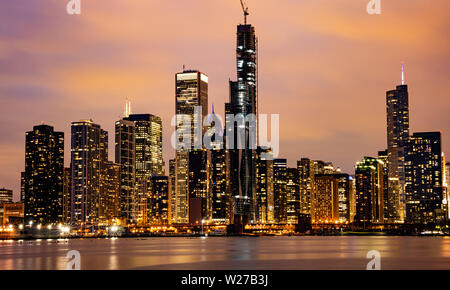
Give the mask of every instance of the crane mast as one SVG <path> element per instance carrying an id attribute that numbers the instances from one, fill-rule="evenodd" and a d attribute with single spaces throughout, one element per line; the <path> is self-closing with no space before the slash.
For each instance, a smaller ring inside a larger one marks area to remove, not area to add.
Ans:
<path id="1" fill-rule="evenodd" d="M 245 0 L 240 0 L 240 1 L 244 15 L 244 23 L 246 26 L 247 22 L 247 17 L 249 14 L 249 9 L 246 4 Z"/>

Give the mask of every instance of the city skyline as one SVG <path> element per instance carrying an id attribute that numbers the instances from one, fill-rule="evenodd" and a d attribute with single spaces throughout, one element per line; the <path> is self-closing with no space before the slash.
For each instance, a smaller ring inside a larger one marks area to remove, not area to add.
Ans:
<path id="1" fill-rule="evenodd" d="M 264 43 L 260 58 L 260 66 L 270 65 L 260 72 L 261 113 L 281 113 L 280 158 L 287 158 L 291 167 L 302 157 L 331 161 L 345 172 L 353 173 L 355 162 L 367 155 L 375 157 L 378 151 L 386 149 L 385 92 L 401 83 L 400 61 L 406 61 L 406 82 L 409 86 L 411 118 L 411 132 L 432 131 L 443 131 L 443 152 L 450 152 L 448 144 L 449 118 L 443 114 L 448 108 L 445 97 L 444 77 L 445 61 L 440 68 L 433 57 L 443 52 L 429 53 L 430 63 L 426 65 L 420 53 L 428 49 L 419 45 L 419 52 L 407 52 L 389 51 L 396 56 L 383 57 L 378 54 L 372 54 L 375 59 L 381 59 L 381 64 L 369 66 L 371 51 L 365 51 L 368 61 L 358 54 L 348 59 L 361 62 L 359 66 L 351 67 L 352 74 L 335 75 L 342 69 L 341 62 L 325 52 L 325 57 L 315 58 L 321 69 L 306 71 L 312 64 L 300 62 L 307 60 L 314 52 L 314 42 L 296 45 L 300 79 L 294 78 L 289 84 L 273 62 L 281 60 L 279 56 L 273 56 L 274 44 L 266 38 L 276 31 L 268 27 L 263 17 L 267 17 L 267 6 L 274 7 L 265 2 L 251 4 L 257 13 L 249 16 L 249 23 L 257 26 L 260 43 Z M 0 85 L 0 92 L 4 110 L 1 118 L 2 130 L 9 137 L 1 140 L 1 164 L 3 168 L 0 178 L 0 187 L 13 188 L 16 200 L 20 192 L 20 173 L 23 169 L 24 132 L 29 130 L 41 120 L 70 136 L 70 121 L 91 118 L 109 132 L 110 142 L 114 131 L 114 123 L 121 114 L 126 96 L 131 96 L 133 104 L 133 113 L 148 113 L 161 116 L 163 120 L 164 159 L 167 175 L 169 160 L 174 157 L 174 151 L 170 146 L 170 137 L 174 129 L 170 124 L 170 118 L 173 114 L 173 74 L 180 69 L 184 59 L 188 68 L 198 69 L 208 75 L 211 82 L 209 103 L 214 103 L 218 114 L 223 115 L 223 105 L 228 98 L 228 82 L 223 78 L 233 78 L 235 74 L 234 55 L 235 25 L 242 22 L 239 5 L 218 1 L 216 6 L 226 8 L 232 18 L 223 22 L 227 32 L 207 34 L 213 38 L 210 46 L 198 46 L 198 55 L 188 57 L 179 47 L 172 52 L 175 59 L 162 61 L 159 67 L 165 67 L 160 71 L 153 71 L 148 63 L 148 72 L 142 64 L 137 65 L 133 75 L 133 61 L 127 64 L 129 69 L 117 70 L 121 65 L 108 56 L 89 55 L 85 60 L 71 49 L 69 58 L 56 63 L 42 65 L 48 70 L 65 69 L 62 79 L 65 89 L 47 80 L 36 86 L 38 70 L 25 64 L 27 60 L 36 65 L 42 61 L 35 57 L 50 52 L 40 38 L 28 40 L 38 49 L 33 53 L 11 45 L 3 50 L 15 57 L 6 59 L 6 71 L 0 73 L 0 80 L 11 80 L 11 87 Z M 387 47 L 382 36 L 371 30 L 374 24 L 386 19 L 392 21 L 393 14 L 402 12 L 393 4 L 386 4 L 379 19 L 369 17 L 356 1 L 352 1 L 355 7 L 347 3 L 342 7 L 319 7 L 316 12 L 321 15 L 334 8 L 337 19 L 353 10 L 358 17 L 352 20 L 365 22 L 369 32 L 367 36 L 356 33 L 360 39 L 349 39 L 345 32 L 327 31 L 326 27 L 319 27 L 318 45 L 323 46 L 322 40 L 338 43 L 336 55 L 346 55 L 338 51 L 356 40 L 356 51 L 360 53 L 361 42 L 372 42 L 381 47 Z M 105 9 L 95 4 L 86 3 L 78 21 L 86 17 L 90 20 L 98 13 L 107 18 L 116 13 L 122 5 L 137 11 L 142 3 L 135 5 L 114 3 Z M 55 13 L 60 21 L 74 25 L 74 19 L 59 19 L 67 15 L 57 10 L 60 5 L 48 4 L 48 13 Z M 21 38 L 27 30 L 23 29 L 9 36 L 0 31 L 0 44 L 11 37 Z M 220 56 L 218 63 L 224 64 L 223 71 L 208 63 L 209 59 Z M 93 70 L 85 69 L 92 56 L 100 57 Z M 210 52 L 219 44 L 224 46 L 224 56 Z M 367 96 L 361 104 L 350 94 L 353 90 L 359 98 L 367 90 Z M 20 113 L 19 108 L 24 112 L 16 126 L 10 126 L 12 119 Z M 288 92 L 279 103 L 279 95 L 296 87 L 301 89 L 297 92 Z M 63 55 L 64 46 L 53 47 L 57 56 Z M 289 4 L 298 7 L 314 9 L 314 4 L 308 3 L 303 5 Z M 291 73 L 297 71 L 285 62 L 283 68 Z M 118 89 L 107 87 L 123 77 L 125 81 L 117 83 Z M 98 104 L 88 101 L 97 94 L 101 95 Z M 306 40 L 314 29 L 306 24 Z M 405 36 L 400 42 L 404 45 L 413 40 Z M 444 25 L 437 16 L 432 25 Z M 294 103 L 300 109 L 292 110 L 291 101 L 298 98 Z M 66 141 L 65 160 L 70 156 Z M 120 53 L 120 61 L 131 61 Z M 419 5 L 417 1 L 409 1 L 411 7 Z M 417 31 L 430 38 L 429 31 Z M 52 20 L 48 19 L 41 25 L 50 25 Z M 212 6 L 202 1 L 197 1 L 199 5 Z M 148 58 L 158 58 L 149 53 L 144 55 Z M 102 44 L 109 43 L 106 37 L 101 39 Z M 75 33 L 73 43 L 81 36 Z M 72 109 L 82 104 L 86 105 L 81 109 Z M 392 38 L 398 31 L 393 31 L 388 38 Z M 26 83 L 22 86 L 17 82 L 21 79 Z M 190 42 L 185 49 L 192 51 Z M 33 109 L 33 113 L 28 112 L 27 105 Z M 114 151 L 110 145 L 110 159 Z M 449 4 L 442 2 L 443 10 Z M 336 102 L 339 96 L 345 102 Z M 15 22 L 5 15 L 6 21 Z M 118 51 L 108 51 L 115 56 Z M 102 24 L 94 22 L 94 28 Z M 275 26 L 288 25 L 284 22 Z M 26 58 L 19 58 L 22 52 Z M 94 74 L 91 78 L 85 72 Z M 312 82 L 304 87 L 304 82 Z M 215 6 L 212 15 L 217 13 Z M 325 61 L 331 57 L 332 62 Z"/>

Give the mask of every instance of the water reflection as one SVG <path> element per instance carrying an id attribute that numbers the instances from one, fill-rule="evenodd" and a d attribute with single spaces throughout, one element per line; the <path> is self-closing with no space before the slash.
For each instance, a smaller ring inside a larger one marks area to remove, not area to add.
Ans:
<path id="1" fill-rule="evenodd" d="M 28 242 L 0 242 L 0 269 L 66 269 L 68 260 L 66 256 L 69 250 L 76 250 L 81 253 L 81 269 L 272 269 L 365 269 L 367 262 L 366 255 L 369 250 L 378 250 L 382 256 L 382 269 L 450 269 L 450 238 L 400 237 L 370 236 L 366 237 L 245 237 L 169 238 L 115 239 L 47 240 Z"/>

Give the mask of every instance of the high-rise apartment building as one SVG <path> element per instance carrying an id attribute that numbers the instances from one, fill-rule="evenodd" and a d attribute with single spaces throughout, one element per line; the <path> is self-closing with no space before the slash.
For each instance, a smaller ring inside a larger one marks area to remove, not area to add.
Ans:
<path id="1" fill-rule="evenodd" d="M 119 195 L 120 213 L 122 221 L 128 224 L 135 224 L 144 225 L 146 222 L 147 213 L 142 211 L 138 211 L 139 200 L 136 194 L 136 138 L 136 128 L 134 122 L 123 119 L 115 122 L 115 163 L 120 164 L 120 191 Z"/>
<path id="2" fill-rule="evenodd" d="M 55 132 L 52 126 L 45 125 L 33 126 L 33 130 L 26 133 L 25 166 L 25 183 L 24 187 L 25 197 L 25 220 L 40 223 L 58 223 L 62 221 L 63 217 L 63 210 L 62 206 L 63 190 L 64 150 L 64 132 Z"/>
<path id="3" fill-rule="evenodd" d="M 103 222 L 101 218 L 103 193 L 102 192 L 103 167 L 106 161 L 107 163 L 108 133 L 91 120 L 81 120 L 76 122 L 72 122 L 71 131 L 71 180 L 72 184 L 70 205 L 71 209 L 70 219 L 72 224 L 80 225 L 93 224 L 97 224 Z"/>
<path id="4" fill-rule="evenodd" d="M 423 224 L 436 222 L 444 218 L 443 199 L 444 201 L 443 190 L 442 153 L 441 144 L 441 132 L 424 132 L 422 133 L 415 133 L 410 137 L 410 141 L 407 143 L 405 151 L 406 201 L 406 222 Z"/>

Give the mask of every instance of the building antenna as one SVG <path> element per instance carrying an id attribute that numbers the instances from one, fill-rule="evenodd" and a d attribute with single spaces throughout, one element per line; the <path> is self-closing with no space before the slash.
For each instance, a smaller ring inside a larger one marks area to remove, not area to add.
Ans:
<path id="1" fill-rule="evenodd" d="M 131 114 L 131 102 L 127 96 L 126 98 L 125 109 L 124 115 L 127 119 Z"/>
<path id="2" fill-rule="evenodd" d="M 240 0 L 242 8 L 244 15 L 244 24 L 247 25 L 247 17 L 249 14 L 249 9 L 247 5 L 246 4 L 245 0 Z"/>
<path id="3" fill-rule="evenodd" d="M 402 61 L 401 65 L 402 63 L 402 85 L 405 85 L 405 75 L 404 68 L 404 64 Z"/>

